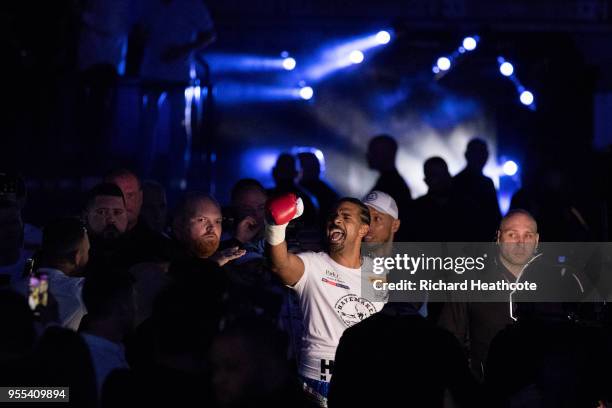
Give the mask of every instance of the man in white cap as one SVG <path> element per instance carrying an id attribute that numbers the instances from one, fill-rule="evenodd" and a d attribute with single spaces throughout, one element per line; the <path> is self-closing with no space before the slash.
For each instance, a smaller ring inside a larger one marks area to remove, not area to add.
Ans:
<path id="1" fill-rule="evenodd" d="M 363 202 L 368 208 L 370 212 L 370 228 L 368 233 L 364 239 L 365 242 L 370 244 L 373 255 L 383 256 L 388 255 L 391 251 L 395 235 L 400 227 L 400 223 L 398 209 L 396 202 L 390 195 L 381 191 L 375 190 L 364 197 Z"/>

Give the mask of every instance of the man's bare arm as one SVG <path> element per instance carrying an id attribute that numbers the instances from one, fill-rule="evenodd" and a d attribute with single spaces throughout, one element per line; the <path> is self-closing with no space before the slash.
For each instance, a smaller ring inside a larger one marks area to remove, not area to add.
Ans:
<path id="1" fill-rule="evenodd" d="M 296 284 L 303 275 L 305 267 L 301 258 L 287 251 L 287 244 L 285 241 L 275 246 L 270 245 L 268 246 L 272 272 L 277 275 L 282 282 L 286 285 L 292 286 Z"/>
<path id="2" fill-rule="evenodd" d="M 304 210 L 302 200 L 293 193 L 289 193 L 271 199 L 266 203 L 268 217 L 267 217 L 265 229 L 265 237 L 271 265 L 271 269 L 280 279 L 284 284 L 292 286 L 296 284 L 303 275 L 305 267 L 303 261 L 297 256 L 288 251 L 285 239 L 285 231 L 290 221 L 300 216 Z"/>

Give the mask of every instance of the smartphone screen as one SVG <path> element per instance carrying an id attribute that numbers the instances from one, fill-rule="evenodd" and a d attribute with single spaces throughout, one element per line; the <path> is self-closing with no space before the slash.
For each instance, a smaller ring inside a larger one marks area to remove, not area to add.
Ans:
<path id="1" fill-rule="evenodd" d="M 31 275 L 29 279 L 29 295 L 28 302 L 30 307 L 34 312 L 37 316 L 39 314 L 41 309 L 47 306 L 48 302 L 48 276 L 44 274 L 39 275 Z"/>

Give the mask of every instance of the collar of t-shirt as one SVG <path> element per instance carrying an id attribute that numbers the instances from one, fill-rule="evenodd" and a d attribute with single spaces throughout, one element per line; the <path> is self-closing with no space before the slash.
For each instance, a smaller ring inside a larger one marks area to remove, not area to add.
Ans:
<path id="1" fill-rule="evenodd" d="M 352 272 L 360 272 L 361 268 L 362 267 L 356 268 L 352 268 L 344 266 L 335 261 L 327 252 L 323 252 L 324 256 L 329 263 L 333 266 L 337 268 Z M 362 259 L 362 266 L 363 264 L 363 257 Z"/>

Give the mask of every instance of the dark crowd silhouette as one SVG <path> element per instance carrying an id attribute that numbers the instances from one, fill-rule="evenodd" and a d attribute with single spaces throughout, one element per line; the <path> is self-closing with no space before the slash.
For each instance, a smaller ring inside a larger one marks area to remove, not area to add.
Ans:
<path id="1" fill-rule="evenodd" d="M 452 299 L 407 303 L 390 297 L 385 305 L 371 309 L 326 308 L 330 294 L 317 286 L 316 274 L 335 267 L 328 277 L 360 268 L 360 242 L 372 242 L 380 255 L 394 242 L 487 242 L 533 244 L 551 240 L 579 242 L 606 238 L 595 233 L 608 228 L 560 184 L 540 192 L 528 183 L 513 196 L 511 210 L 502 218 L 493 181 L 481 173 L 489 155 L 486 141 L 475 138 L 466 145 L 466 168 L 452 177 L 443 158 L 432 157 L 423 162 L 427 194 L 415 199 L 394 164 L 398 145 L 390 135 L 378 135 L 370 141 L 366 162 L 381 175 L 363 200 L 341 196 L 322 178 L 320 161 L 313 153 L 281 154 L 272 170 L 275 185 L 267 190 L 257 179 L 238 179 L 224 205 L 207 192 L 189 191 L 170 209 L 164 185 L 152 180 L 141 180 L 132 170 L 116 169 L 76 200 L 82 202 L 80 212 L 54 217 L 39 229 L 21 216 L 27 197 L 26 181 L 14 174 L 0 174 L 0 314 L 5 328 L 0 335 L 0 386 L 69 386 L 72 406 L 113 406 L 143 403 L 184 406 L 198 400 L 202 406 L 252 407 L 381 405 L 393 406 L 602 407 L 611 399 L 609 370 L 612 352 L 608 314 L 605 304 L 520 303 L 516 306 L 497 301 L 473 303 Z M 534 258 L 523 258 L 501 249 L 494 266 L 480 277 L 486 280 L 517 280 Z M 578 274 L 573 289 L 583 291 L 588 276 Z"/>

